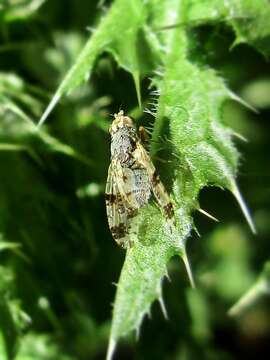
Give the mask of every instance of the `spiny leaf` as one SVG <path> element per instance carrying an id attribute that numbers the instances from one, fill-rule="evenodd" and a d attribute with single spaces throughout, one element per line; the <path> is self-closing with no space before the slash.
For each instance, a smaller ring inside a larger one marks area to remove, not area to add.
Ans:
<path id="1" fill-rule="evenodd" d="M 269 42 L 270 34 L 270 24 L 269 20 L 270 14 L 270 6 L 269 1 L 265 0 L 258 1 L 254 0 L 235 0 L 223 1 L 215 0 L 205 1 L 195 0 L 188 6 L 185 20 L 185 24 L 192 26 L 193 25 L 207 23 L 211 21 L 223 21 L 233 27 L 236 37 L 234 45 L 241 43 L 247 43 L 253 46 L 263 53 L 265 56 L 269 56 L 270 50 Z"/>
<path id="2" fill-rule="evenodd" d="M 266 0 L 262 0 L 259 2 L 255 0 L 243 0 L 239 1 L 235 0 L 233 2 L 233 8 L 235 12 L 241 15 L 239 19 L 233 19 L 232 24 L 236 34 L 236 44 L 241 43 L 249 43 L 260 51 L 266 56 L 269 56 L 270 52 L 270 47 L 269 43 L 270 37 L 270 24 L 269 20 L 270 14 L 270 3 Z"/>
<path id="3" fill-rule="evenodd" d="M 187 58 L 187 51 L 190 44 L 184 33 L 179 30 L 175 32 L 175 38 L 169 51 L 169 55 L 165 66 L 166 70 L 161 80 L 156 79 L 156 85 L 160 90 L 159 108 L 153 135 L 154 144 L 156 144 L 163 127 L 169 122 L 171 141 L 174 147 L 174 152 L 178 155 L 179 163 L 175 163 L 176 169 L 181 165 L 181 171 L 188 173 L 180 187 L 181 188 L 194 189 L 187 194 L 188 201 L 196 199 L 199 191 L 203 186 L 214 185 L 231 190 L 238 202 L 253 232 L 255 233 L 255 227 L 235 182 L 238 160 L 238 153 L 231 139 L 231 130 L 225 127 L 220 120 L 222 116 L 221 107 L 224 102 L 232 97 L 231 93 L 220 78 L 210 69 L 200 69 Z M 176 192 L 176 199 L 183 205 L 183 189 Z M 155 153 L 155 145 L 151 149 Z"/>
<path id="4" fill-rule="evenodd" d="M 157 17 L 151 22 L 155 27 L 170 26 L 178 26 L 177 13 L 169 10 L 174 6 L 172 1 L 168 7 L 164 2 L 148 1 L 144 4 L 141 0 L 133 0 L 129 4 L 124 0 L 116 0 L 88 41 L 75 63 L 65 77 L 40 120 L 39 125 L 44 122 L 61 97 L 71 92 L 84 81 L 89 80 L 95 61 L 102 52 L 107 51 L 111 52 L 120 66 L 133 74 L 139 105 L 141 104 L 141 99 L 139 83 L 140 76 L 144 76 L 158 60 L 158 54 L 159 46 L 153 31 L 149 31 L 146 21 L 146 6 L 152 16 Z M 226 21 L 232 25 L 237 35 L 235 43 L 246 42 L 256 47 L 266 55 L 270 52 L 267 45 L 270 34 L 269 16 L 270 12 L 270 4 L 265 0 L 264 7 L 255 0 L 231 0 L 225 3 L 216 0 L 202 1 L 196 0 L 185 9 L 185 16 L 181 20 L 184 25 L 193 25 L 197 22 L 204 23 L 213 20 Z M 125 42 L 121 41 L 124 36 Z M 155 54 L 156 58 L 150 55 Z"/>
<path id="5" fill-rule="evenodd" d="M 65 77 L 52 99 L 50 103 L 39 122 L 39 126 L 44 122 L 49 114 L 61 97 L 69 93 L 90 77 L 95 61 L 100 54 L 105 51 L 111 52 L 119 65 L 132 74 L 134 79 L 139 100 L 139 104 L 141 104 L 139 85 L 140 76 L 144 76 L 152 65 L 151 62 L 152 58 L 149 54 L 151 51 L 151 46 L 147 49 L 147 43 L 143 27 L 146 20 L 146 14 L 144 5 L 142 0 L 133 0 L 130 2 L 123 0 L 116 0 L 112 5 L 108 13 L 104 16 L 99 25 L 92 35 L 79 55 L 77 60 Z M 148 49 L 147 53 L 142 55 Z"/>
<path id="6" fill-rule="evenodd" d="M 231 139 L 232 131 L 222 124 L 222 105 L 229 99 L 233 98 L 232 94 L 213 70 L 199 67 L 194 59 L 190 56 L 189 49 L 196 47 L 196 43 L 186 35 L 186 30 L 182 27 L 171 29 L 166 39 L 163 34 L 160 38 L 161 49 L 160 58 L 163 70 L 153 77 L 153 83 L 160 95 L 158 101 L 158 108 L 152 136 L 152 143 L 151 154 L 157 154 L 160 136 L 166 134 L 169 138 L 167 143 L 170 148 L 170 166 L 174 179 L 172 187 L 177 221 L 177 226 L 174 233 L 170 237 L 165 223 L 158 211 L 152 207 L 143 210 L 140 215 L 139 232 L 138 238 L 133 239 L 134 245 L 127 252 L 125 261 L 117 287 L 116 299 L 114 305 L 111 337 L 107 358 L 111 358 L 118 339 L 136 328 L 137 332 L 143 318 L 148 312 L 153 301 L 161 298 L 161 280 L 166 274 L 166 264 L 172 256 L 177 254 L 186 259 L 185 248 L 185 241 L 193 226 L 191 213 L 194 209 L 199 208 L 197 199 L 200 190 L 205 186 L 214 185 L 231 190 L 236 196 L 253 232 L 255 228 L 238 190 L 235 180 L 238 162 L 238 153 Z M 185 17 L 187 10 L 181 1 L 174 1 L 174 9 L 170 3 L 170 14 L 179 14 L 173 19 L 178 22 L 182 21 Z M 159 3 L 154 2 L 155 7 L 160 7 Z M 168 18 L 166 12 L 162 15 Z"/>
<path id="7" fill-rule="evenodd" d="M 117 342 L 119 338 L 126 335 L 134 329 L 138 332 L 144 315 L 150 313 L 150 306 L 155 299 L 159 299 L 164 316 L 166 317 L 166 312 L 162 296 L 162 289 L 161 280 L 167 276 L 166 264 L 175 253 L 181 256 L 185 253 L 184 241 L 190 230 L 189 222 L 186 218 L 186 225 L 181 232 L 176 230 L 171 234 L 167 224 L 160 212 L 155 206 L 149 206 L 141 211 L 138 221 L 139 234 L 130 239 L 135 243 L 127 252 L 125 261 L 117 287 L 116 299 L 114 303 L 113 318 L 111 333 L 110 346 L 108 350 L 108 358 L 112 357 L 111 350 L 112 346 Z"/>

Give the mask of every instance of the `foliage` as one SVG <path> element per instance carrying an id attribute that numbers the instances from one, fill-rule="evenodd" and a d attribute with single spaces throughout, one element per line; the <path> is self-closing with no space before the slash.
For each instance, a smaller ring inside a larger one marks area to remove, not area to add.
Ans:
<path id="1" fill-rule="evenodd" d="M 269 295 L 268 262 L 261 278 L 255 283 L 256 276 L 267 259 L 269 203 L 264 194 L 268 190 L 267 176 L 257 181 L 258 174 L 266 174 L 263 156 L 268 140 L 266 116 L 269 109 L 267 58 L 269 54 L 270 7 L 267 1 L 258 2 L 254 0 L 204 1 L 115 0 L 109 4 L 104 2 L 68 1 L 64 12 L 62 3 L 40 0 L 0 1 L 1 42 L 0 47 L 0 161 L 1 165 L 0 184 L 0 359 L 86 359 L 103 357 L 109 340 L 108 358 L 112 357 L 115 345 L 124 336 L 129 353 L 135 346 L 138 358 L 195 358 L 203 352 L 206 358 L 234 358 L 236 349 L 244 356 L 250 345 L 243 346 L 240 338 L 260 337 L 260 342 L 255 344 L 256 351 L 263 353 L 269 326 L 265 320 L 270 308 L 257 300 L 245 305 L 251 291 L 258 300 L 261 294 Z M 174 202 L 177 224 L 172 234 L 168 232 L 166 221 L 153 202 L 143 209 L 137 219 L 139 233 L 133 238 L 134 246 L 125 254 L 113 244 L 106 223 L 103 195 L 109 158 L 109 137 L 110 113 L 116 112 L 121 107 L 151 130 L 150 152 Z M 241 159 L 234 139 L 250 137 L 250 144 L 238 143 L 247 157 L 240 169 L 240 183 L 254 212 L 260 241 L 255 242 L 228 195 L 219 189 L 228 189 L 237 200 L 253 233 L 255 226 L 241 195 L 236 180 Z M 196 232 L 202 232 L 201 241 L 189 240 L 191 259 L 195 269 L 196 290 L 189 289 L 183 268 L 176 258 L 182 257 L 189 273 L 185 241 Z M 153 321 L 144 325 L 140 342 L 136 346 L 130 335 L 133 330 L 140 331 L 143 319 L 157 298 L 168 323 L 163 320 L 154 306 Z M 195 212 L 204 209 L 223 220 L 221 225 L 212 224 Z M 112 311 L 110 307 L 115 290 L 110 284 L 116 281 L 123 262 Z M 228 317 L 226 312 L 241 296 L 245 297 L 231 309 Z M 172 277 L 174 285 L 167 286 L 166 277 Z M 227 343 L 222 342 L 222 332 L 229 338 Z M 94 25 L 89 35 L 83 28 Z M 157 338 L 156 349 L 152 349 L 153 338 Z M 254 107 L 260 108 L 261 114 L 254 114 Z M 43 115 L 41 109 L 50 102 Z M 141 115 L 143 106 L 148 114 Z"/>

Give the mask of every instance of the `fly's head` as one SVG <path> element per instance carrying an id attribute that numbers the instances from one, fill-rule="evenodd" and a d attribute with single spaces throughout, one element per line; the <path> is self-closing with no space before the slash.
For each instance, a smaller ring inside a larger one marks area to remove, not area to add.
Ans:
<path id="1" fill-rule="evenodd" d="M 110 128 L 109 131 L 112 137 L 116 132 L 117 132 L 122 129 L 126 129 L 126 130 L 131 132 L 132 133 L 136 133 L 136 129 L 132 120 L 132 119 L 127 116 L 124 116 L 124 114 L 123 110 L 119 111 L 119 113 L 115 114 L 114 115 L 114 119 Z"/>

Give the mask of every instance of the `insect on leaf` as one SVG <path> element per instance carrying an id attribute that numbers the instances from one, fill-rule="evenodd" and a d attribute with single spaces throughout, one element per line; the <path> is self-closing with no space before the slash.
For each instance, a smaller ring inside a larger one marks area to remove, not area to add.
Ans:
<path id="1" fill-rule="evenodd" d="M 143 146 L 137 134 L 136 128 L 130 118 L 124 115 L 123 110 L 116 114 L 110 130 L 111 138 L 111 163 L 108 172 L 108 176 L 106 188 L 106 206 L 109 226 L 113 236 L 117 243 L 124 247 L 130 246 L 131 221 L 138 214 L 138 210 L 149 202 L 150 197 L 152 192 L 154 194 L 156 201 L 167 219 L 173 224 L 175 223 L 172 203 L 149 156 Z"/>

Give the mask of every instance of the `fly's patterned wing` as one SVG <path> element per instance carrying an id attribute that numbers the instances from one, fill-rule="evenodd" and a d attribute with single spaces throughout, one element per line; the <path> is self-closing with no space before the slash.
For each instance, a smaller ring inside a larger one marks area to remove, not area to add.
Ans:
<path id="1" fill-rule="evenodd" d="M 151 188 L 154 195 L 158 204 L 165 215 L 166 218 L 171 220 L 175 226 L 175 220 L 174 216 L 173 205 L 167 192 L 163 184 L 160 179 L 160 178 L 150 157 L 147 153 L 142 144 L 138 142 L 136 148 L 134 152 L 134 157 L 142 167 L 144 167 L 148 175 L 149 181 L 151 185 Z"/>
<path id="2" fill-rule="evenodd" d="M 106 188 L 106 206 L 109 226 L 112 234 L 117 243 L 124 247 L 130 246 L 130 238 L 132 219 L 137 215 L 139 208 L 147 204 L 150 198 L 152 191 L 159 206 L 167 219 L 175 225 L 173 206 L 167 193 L 163 185 L 149 156 L 141 143 L 132 120 L 121 111 L 117 114 L 115 114 L 115 118 L 110 129 L 111 139 L 111 164 L 108 171 L 108 176 Z"/>
<path id="3" fill-rule="evenodd" d="M 126 187 L 123 188 L 122 179 L 128 179 L 128 183 L 132 183 L 132 178 L 130 178 L 133 174 L 131 173 L 124 175 L 121 173 L 117 172 L 118 167 L 113 160 L 110 166 L 108 171 L 108 175 L 106 187 L 106 195 L 105 193 L 107 217 L 110 229 L 113 237 L 118 244 L 123 247 L 130 243 L 129 237 L 131 229 L 131 222 L 132 218 L 136 216 L 138 207 L 136 202 L 134 199 L 134 193 L 126 191 Z"/>
<path id="4" fill-rule="evenodd" d="M 118 176 L 118 180 L 119 188 L 120 192 L 130 206 L 137 209 L 143 206 L 148 202 L 151 195 L 151 187 L 149 182 L 149 178 L 146 170 L 136 162 L 134 164 L 135 168 L 123 168 L 119 162 L 115 166 Z"/>
<path id="5" fill-rule="evenodd" d="M 126 213 L 126 209 L 124 205 L 123 200 L 118 189 L 117 180 L 114 173 L 113 169 L 113 165 L 111 164 L 108 170 L 108 176 L 107 180 L 105 197 L 106 203 L 106 209 L 109 227 L 113 237 L 118 244 L 122 246 L 126 240 L 126 236 L 128 233 L 128 227 Z"/>

